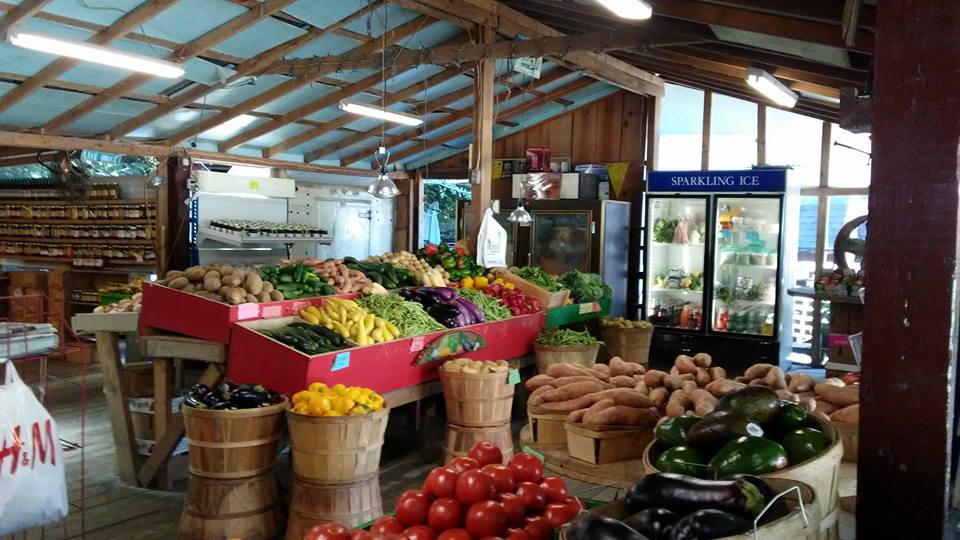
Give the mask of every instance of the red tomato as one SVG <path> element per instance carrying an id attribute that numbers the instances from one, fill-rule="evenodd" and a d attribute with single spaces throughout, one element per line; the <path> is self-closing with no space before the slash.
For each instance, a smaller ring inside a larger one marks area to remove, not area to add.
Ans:
<path id="1" fill-rule="evenodd" d="M 585 510 L 585 506 L 579 498 L 571 496 L 567 498 L 564 502 L 566 504 L 576 513 L 580 513 L 581 511 Z"/>
<path id="2" fill-rule="evenodd" d="M 392 516 L 384 516 L 376 521 L 370 528 L 370 532 L 387 534 L 385 533 L 402 533 L 406 526 L 397 518 Z"/>
<path id="3" fill-rule="evenodd" d="M 468 456 L 478 462 L 480 466 L 492 464 L 501 464 L 503 461 L 503 456 L 501 450 L 493 443 L 486 441 L 479 441 L 468 451 Z"/>
<path id="4" fill-rule="evenodd" d="M 530 482 L 539 483 L 543 476 L 544 469 L 541 461 L 536 457 L 531 454 L 522 452 L 515 455 L 508 464 L 514 474 L 514 478 L 516 482 Z"/>
<path id="5" fill-rule="evenodd" d="M 458 500 L 448 497 L 435 500 L 428 511 L 428 523 L 431 528 L 436 531 L 444 531 L 448 529 L 454 529 L 463 525 L 463 509 L 461 504 Z"/>
<path id="6" fill-rule="evenodd" d="M 508 466 L 500 464 L 489 464 L 482 467 L 481 471 L 492 478 L 496 488 L 499 493 L 513 493 L 515 486 L 512 470 Z"/>
<path id="7" fill-rule="evenodd" d="M 507 526 L 507 515 L 502 505 L 493 501 L 488 500 L 473 504 L 467 511 L 465 522 L 467 531 L 474 537 L 499 536 L 506 532 Z"/>
<path id="8" fill-rule="evenodd" d="M 470 470 L 463 473 L 457 481 L 455 489 L 456 498 L 465 505 L 469 505 L 486 500 L 494 499 L 497 495 L 497 491 L 492 478 L 478 470 Z"/>
<path id="9" fill-rule="evenodd" d="M 364 530 L 354 531 L 351 540 L 405 540 L 401 534 L 391 533 L 378 533 Z"/>
<path id="10" fill-rule="evenodd" d="M 503 493 L 499 495 L 499 501 L 503 507 L 507 516 L 508 524 L 514 526 L 521 526 L 525 524 L 526 510 L 522 501 L 518 495 L 511 493 Z"/>
<path id="11" fill-rule="evenodd" d="M 523 529 L 516 528 L 512 528 L 508 530 L 507 534 L 503 540 L 532 540 L 532 537 Z"/>
<path id="12" fill-rule="evenodd" d="M 539 484 L 541 488 L 545 491 L 548 501 L 554 503 L 561 503 L 565 502 L 568 496 L 568 492 L 564 480 L 558 477 L 553 476 L 551 477 L 544 477 Z"/>
<path id="13" fill-rule="evenodd" d="M 343 525 L 336 523 L 326 523 L 317 525 L 310 529 L 304 537 L 304 540 L 350 540 L 351 534 L 349 530 Z"/>
<path id="14" fill-rule="evenodd" d="M 460 473 L 448 467 L 438 467 L 431 470 L 424 481 L 423 492 L 433 497 L 438 498 L 453 497 L 455 493 L 455 486 Z"/>
<path id="15" fill-rule="evenodd" d="M 546 506 L 546 495 L 543 489 L 537 484 L 530 482 L 521 482 L 518 486 L 516 492 L 524 506 L 526 513 L 538 513 Z"/>
<path id="16" fill-rule="evenodd" d="M 530 536 L 532 540 L 551 540 L 554 528 L 540 516 L 531 516 L 527 518 L 527 523 L 523 530 Z"/>
<path id="17" fill-rule="evenodd" d="M 471 536 L 465 529 L 459 528 L 453 528 L 455 529 L 450 529 L 443 532 L 437 537 L 437 540 L 472 540 Z"/>
<path id="18" fill-rule="evenodd" d="M 430 496 L 419 490 L 407 490 L 401 496 L 398 501 L 396 508 L 396 517 L 404 526 L 408 527 L 427 523 L 427 515 L 432 501 Z"/>
<path id="19" fill-rule="evenodd" d="M 407 540 L 435 540 L 436 536 L 435 532 L 428 525 L 417 525 L 402 531 Z"/>
<path id="20" fill-rule="evenodd" d="M 574 518 L 576 514 L 567 504 L 561 503 L 550 503 L 545 508 L 541 516 L 554 528 L 557 528 Z"/>
<path id="21" fill-rule="evenodd" d="M 450 463 L 446 466 L 462 474 L 469 470 L 479 469 L 480 465 L 477 461 L 470 457 L 463 456 L 459 456 L 450 461 Z"/>

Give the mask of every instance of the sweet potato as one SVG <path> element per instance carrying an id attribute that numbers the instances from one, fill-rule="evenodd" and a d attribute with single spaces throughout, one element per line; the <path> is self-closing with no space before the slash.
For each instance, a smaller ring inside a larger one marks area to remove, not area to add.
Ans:
<path id="1" fill-rule="evenodd" d="M 650 388 L 662 386 L 663 384 L 663 380 L 668 374 L 664 372 L 659 370 L 648 370 L 644 375 L 644 383 Z"/>
<path id="2" fill-rule="evenodd" d="M 662 408 L 665 404 L 669 394 L 669 390 L 664 387 L 658 387 L 650 390 L 648 396 L 657 408 Z"/>
<path id="3" fill-rule="evenodd" d="M 706 353 L 701 352 L 694 355 L 693 360 L 696 366 L 703 368 L 709 368 L 712 363 L 712 356 Z"/>
<path id="4" fill-rule="evenodd" d="M 679 355 L 675 360 L 675 366 L 679 374 L 691 373 L 695 373 L 697 367 L 693 360 L 690 356 L 684 355 Z"/>
<path id="5" fill-rule="evenodd" d="M 750 380 L 758 378 L 764 378 L 767 374 L 774 366 L 770 364 L 764 363 L 759 363 L 752 366 L 745 371 L 744 377 Z"/>
<path id="6" fill-rule="evenodd" d="M 632 389 L 636 385 L 636 381 L 633 377 L 625 375 L 619 375 L 617 376 L 611 377 L 610 382 L 614 387 L 624 388 L 628 388 Z"/>
<path id="7" fill-rule="evenodd" d="M 680 416 L 693 407 L 693 403 L 685 391 L 681 390 L 676 390 L 671 393 L 665 409 L 665 414 L 670 417 Z"/>
<path id="8" fill-rule="evenodd" d="M 704 387 L 712 381 L 712 379 L 709 373 L 706 368 L 698 366 L 696 369 L 695 378 L 696 385 L 700 387 Z"/>
<path id="9" fill-rule="evenodd" d="M 838 410 L 830 415 L 830 419 L 835 422 L 859 422 L 859 403 L 856 403 Z"/>
<path id="10" fill-rule="evenodd" d="M 742 388 L 745 386 L 743 383 L 727 379 L 720 379 L 712 381 L 704 388 L 711 393 L 714 397 L 719 398 L 734 390 Z"/>
<path id="11" fill-rule="evenodd" d="M 775 390 L 786 389 L 787 387 L 784 373 L 782 369 L 778 367 L 773 367 L 768 372 L 764 379 L 765 385 Z"/>
<path id="12" fill-rule="evenodd" d="M 610 361 L 611 376 L 624 375 L 631 376 L 637 374 L 640 370 L 644 370 L 643 366 L 639 364 L 624 361 L 619 357 L 613 357 Z"/>
<path id="13" fill-rule="evenodd" d="M 758 378 L 754 379 L 749 382 L 749 385 L 762 385 L 766 386 L 766 381 L 765 377 L 763 378 Z"/>
<path id="14" fill-rule="evenodd" d="M 813 412 L 817 407 L 817 403 L 815 399 L 807 396 L 802 396 L 804 397 L 799 397 L 799 404 L 805 409 L 809 412 Z"/>
<path id="15" fill-rule="evenodd" d="M 752 379 L 749 378 L 744 376 L 738 376 L 733 379 L 737 382 L 743 383 L 744 384 L 748 384 Z"/>
<path id="16" fill-rule="evenodd" d="M 815 382 L 811 376 L 799 373 L 797 374 L 793 374 L 788 384 L 788 390 L 796 394 L 809 391 L 814 388 Z"/>
<path id="17" fill-rule="evenodd" d="M 620 392 L 613 398 L 616 405 L 623 405 L 640 408 L 647 408 L 655 406 L 648 396 L 634 390 L 630 390 L 626 392 Z"/>
<path id="18" fill-rule="evenodd" d="M 695 381 L 682 381 L 681 385 L 681 389 L 688 393 L 688 394 L 699 387 Z"/>
<path id="19" fill-rule="evenodd" d="M 581 365 L 568 363 L 556 363 L 548 366 L 546 370 L 546 374 L 553 377 L 578 376 L 595 376 L 596 372 L 592 371 L 591 369 Z"/>
<path id="20" fill-rule="evenodd" d="M 570 400 L 592 393 L 598 392 L 604 389 L 601 381 L 592 381 L 578 382 L 557 387 L 543 395 L 544 400 L 548 402 L 557 402 Z"/>
<path id="21" fill-rule="evenodd" d="M 532 392 L 545 385 L 550 384 L 556 379 L 547 375 L 539 374 L 533 377 L 532 377 L 525 382 L 525 387 L 528 391 Z"/>
<path id="22" fill-rule="evenodd" d="M 592 370 L 600 374 L 608 377 L 611 376 L 611 369 L 609 365 L 603 364 L 596 364 L 590 367 Z"/>
<path id="23" fill-rule="evenodd" d="M 670 391 L 674 391 L 681 388 L 683 382 L 679 375 L 675 375 L 671 374 L 664 377 L 663 380 L 663 385 Z"/>
<path id="24" fill-rule="evenodd" d="M 788 401 L 795 403 L 799 403 L 800 399 L 798 396 L 787 390 L 783 389 L 776 390 L 777 395 L 781 400 Z"/>
<path id="25" fill-rule="evenodd" d="M 598 412 L 606 408 L 612 407 L 615 403 L 613 399 L 602 399 L 597 401 L 588 408 L 584 416 L 585 420 L 590 414 Z"/>
<path id="26" fill-rule="evenodd" d="M 658 417 L 658 413 L 655 408 L 642 409 L 638 408 L 620 405 L 613 405 L 591 415 L 589 413 L 584 415 L 584 423 L 595 425 L 616 425 L 629 426 L 638 425 L 654 421 Z"/>
<path id="27" fill-rule="evenodd" d="M 695 414 L 699 416 L 705 416 L 713 411 L 717 402 L 717 398 L 716 398 L 706 390 L 698 388 L 688 393 L 688 395 L 693 404 Z"/>
<path id="28" fill-rule="evenodd" d="M 691 373 L 685 373 L 687 374 L 682 374 L 678 375 L 681 381 L 696 381 L 696 377 L 695 374 Z"/>
<path id="29" fill-rule="evenodd" d="M 531 392 L 528 397 L 527 406 L 538 406 L 544 404 L 543 394 L 555 388 L 549 384 L 540 386 Z"/>
<path id="30" fill-rule="evenodd" d="M 707 369 L 712 381 L 724 379 L 726 378 L 726 370 L 722 367 L 711 367 Z"/>
<path id="31" fill-rule="evenodd" d="M 579 409 L 569 413 L 566 418 L 566 422 L 575 423 L 582 423 L 584 415 L 587 411 L 587 409 Z"/>
<path id="32" fill-rule="evenodd" d="M 569 376 L 567 377 L 559 377 L 553 379 L 552 385 L 558 388 L 562 386 L 579 382 L 602 382 L 601 380 L 595 377 L 591 376 Z"/>
<path id="33" fill-rule="evenodd" d="M 815 386 L 826 385 L 830 386 L 843 387 L 847 385 L 842 379 L 835 377 L 829 377 L 831 378 L 826 378 Z"/>
<path id="34" fill-rule="evenodd" d="M 671 367 L 669 371 L 669 374 L 674 375 L 680 375 L 680 373 L 678 367 L 675 365 Z"/>
<path id="35" fill-rule="evenodd" d="M 841 408 L 859 403 L 859 385 L 851 385 L 840 387 L 822 383 L 815 385 L 815 391 L 820 398 L 833 404 Z"/>
<path id="36" fill-rule="evenodd" d="M 815 400 L 816 406 L 814 410 L 822 413 L 826 415 L 829 415 L 838 410 L 840 408 L 829 402 L 819 398 Z"/>
<path id="37" fill-rule="evenodd" d="M 190 284 L 189 279 L 183 276 L 179 276 L 172 279 L 168 282 L 167 286 L 171 288 L 181 290 L 189 284 Z"/>
<path id="38" fill-rule="evenodd" d="M 634 390 L 639 392 L 645 395 L 649 395 L 649 390 L 645 383 L 641 380 L 639 381 L 638 381 L 634 387 Z"/>

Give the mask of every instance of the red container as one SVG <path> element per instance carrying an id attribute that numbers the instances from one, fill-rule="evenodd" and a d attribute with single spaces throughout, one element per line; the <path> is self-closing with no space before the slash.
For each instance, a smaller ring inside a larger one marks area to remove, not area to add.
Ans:
<path id="1" fill-rule="evenodd" d="M 552 149 L 548 147 L 534 147 L 526 149 L 525 153 L 528 172 L 549 172 Z"/>
<path id="2" fill-rule="evenodd" d="M 246 303 L 232 306 L 163 286 L 145 283 L 143 289 L 142 305 L 140 319 L 141 334 L 147 328 L 178 333 L 190 337 L 221 343 L 229 343 L 231 330 L 234 323 L 241 321 L 268 319 L 296 315 L 302 308 L 312 304 L 321 305 L 323 297 L 260 303 Z M 357 295 L 344 295 L 340 297 L 351 298 Z"/>
<path id="3" fill-rule="evenodd" d="M 380 393 L 384 393 L 438 379 L 437 362 L 419 366 L 414 363 L 421 350 L 437 337 L 450 330 L 314 356 L 309 356 L 258 332 L 258 328 L 267 329 L 285 326 L 292 318 L 242 322 L 234 325 L 229 352 L 227 379 L 239 383 L 257 383 L 290 396 L 315 382 L 368 387 Z M 532 343 L 545 323 L 543 313 L 515 317 L 502 321 L 468 326 L 460 329 L 476 332 L 486 340 L 488 347 L 463 355 L 480 359 L 511 359 L 529 354 L 532 350 Z M 336 365 L 338 355 L 343 355 Z"/>

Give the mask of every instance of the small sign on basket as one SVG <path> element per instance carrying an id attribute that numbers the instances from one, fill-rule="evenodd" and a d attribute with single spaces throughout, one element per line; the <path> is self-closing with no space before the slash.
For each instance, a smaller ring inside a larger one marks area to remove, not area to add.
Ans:
<path id="1" fill-rule="evenodd" d="M 538 458 L 543 463 L 545 459 L 543 454 L 529 446 L 523 446 L 523 451 L 532 455 Z"/>
<path id="2" fill-rule="evenodd" d="M 579 306 L 579 314 L 582 315 L 599 312 L 601 308 L 599 303 L 596 302 L 580 303 Z"/>
<path id="3" fill-rule="evenodd" d="M 244 303 L 238 305 L 237 316 L 237 320 L 245 320 L 258 318 L 260 314 L 260 308 L 259 304 L 253 303 Z"/>
<path id="4" fill-rule="evenodd" d="M 411 341 L 410 348 L 410 352 L 417 352 L 423 350 L 425 343 L 424 336 L 415 336 Z"/>
<path id="5" fill-rule="evenodd" d="M 333 363 L 331 367 L 331 371 L 336 371 L 344 369 L 349 367 L 350 363 L 350 351 L 344 351 L 337 354 L 334 359 Z"/>
<path id="6" fill-rule="evenodd" d="M 508 374 L 508 378 L 507 383 L 510 384 L 516 384 L 521 382 L 520 373 L 518 369 L 511 369 Z"/>

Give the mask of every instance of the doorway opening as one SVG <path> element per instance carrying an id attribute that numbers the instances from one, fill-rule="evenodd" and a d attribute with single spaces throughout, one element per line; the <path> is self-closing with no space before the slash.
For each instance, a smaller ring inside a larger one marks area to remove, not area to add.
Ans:
<path id="1" fill-rule="evenodd" d="M 458 239 L 458 223 L 461 216 L 463 204 L 471 201 L 472 195 L 468 179 L 426 179 L 423 183 L 424 196 L 423 201 L 423 225 L 421 229 L 420 248 L 429 243 L 434 244 L 444 243 L 451 247 L 455 245 Z"/>

